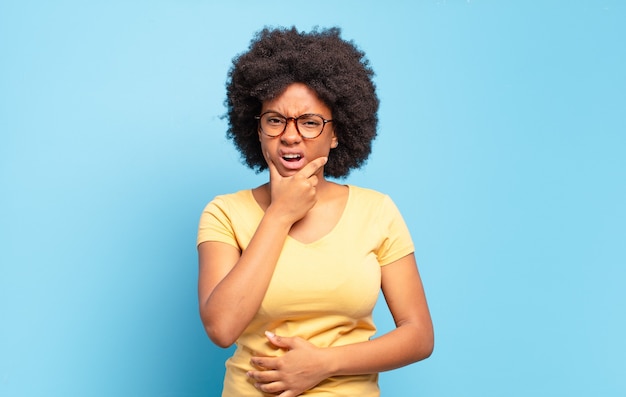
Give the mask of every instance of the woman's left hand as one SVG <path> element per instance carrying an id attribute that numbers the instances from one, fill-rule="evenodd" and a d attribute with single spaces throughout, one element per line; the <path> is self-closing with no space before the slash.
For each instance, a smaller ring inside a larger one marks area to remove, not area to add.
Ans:
<path id="1" fill-rule="evenodd" d="M 267 339 L 275 346 L 286 351 L 284 355 L 277 357 L 264 357 L 256 356 L 252 357 L 251 362 L 257 369 L 247 373 L 248 377 L 254 380 L 256 388 L 265 393 L 274 394 L 280 397 L 295 397 L 308 390 L 330 376 L 325 366 L 323 355 L 323 349 L 316 347 L 309 342 L 299 337 L 285 337 L 266 332 Z"/>

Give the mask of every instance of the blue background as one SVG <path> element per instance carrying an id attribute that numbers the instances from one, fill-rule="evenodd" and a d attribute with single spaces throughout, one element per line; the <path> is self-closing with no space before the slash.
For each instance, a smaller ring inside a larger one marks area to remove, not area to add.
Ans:
<path id="1" fill-rule="evenodd" d="M 213 346 L 205 335 L 197 315 L 195 234 L 200 211 L 213 196 L 261 184 L 268 176 L 247 170 L 225 136 L 224 82 L 232 57 L 246 49 L 253 34 L 264 25 L 338 26 L 366 52 L 374 68 L 381 102 L 380 133 L 368 164 L 345 182 L 385 191 L 396 201 L 411 229 L 436 328 L 436 349 L 430 359 L 380 376 L 384 396 L 625 396 L 626 274 L 626 119 L 626 3 L 619 1 L 328 1 L 309 2 L 97 1 L 1 1 L 0 6 L 0 396 L 218 396 L 227 351 Z M 375 312 L 382 333 L 393 326 L 382 304 Z"/>

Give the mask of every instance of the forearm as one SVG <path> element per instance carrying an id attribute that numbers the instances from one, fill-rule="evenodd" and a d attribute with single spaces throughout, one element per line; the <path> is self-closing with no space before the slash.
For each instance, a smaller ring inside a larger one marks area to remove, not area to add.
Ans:
<path id="1" fill-rule="evenodd" d="M 227 346 L 233 343 L 253 318 L 261 304 L 291 225 L 268 211 L 262 219 L 248 246 L 242 253 L 238 261 L 228 273 L 215 287 L 201 305 L 201 317 L 208 334 L 215 343 L 221 346 Z"/>
<path id="2" fill-rule="evenodd" d="M 430 356 L 433 349 L 433 333 L 431 325 L 407 324 L 398 327 L 392 331 L 377 338 L 364 342 L 325 349 L 326 359 L 328 363 L 329 376 L 377 373 L 394 369 L 422 360 Z"/>
<path id="3" fill-rule="evenodd" d="M 389 333 L 374 340 L 342 346 L 323 348 L 316 347 L 307 341 L 298 337 L 285 337 L 269 332 L 265 332 L 271 344 L 286 351 L 283 355 L 273 357 L 263 356 L 253 356 L 251 361 L 257 369 L 249 371 L 247 375 L 254 380 L 257 388 L 265 392 L 274 393 L 280 389 L 293 391 L 298 394 L 313 387 L 321 381 L 334 376 L 347 375 L 359 375 L 376 373 L 401 367 L 428 357 L 432 350 L 432 328 L 424 323 L 405 323 Z"/>

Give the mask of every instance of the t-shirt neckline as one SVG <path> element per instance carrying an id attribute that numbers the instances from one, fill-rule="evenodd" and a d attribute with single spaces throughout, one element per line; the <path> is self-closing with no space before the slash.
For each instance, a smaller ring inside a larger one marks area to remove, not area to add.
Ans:
<path id="1" fill-rule="evenodd" d="M 288 234 L 287 236 L 287 240 L 303 246 L 312 246 L 320 243 L 327 239 L 336 232 L 342 224 L 348 210 L 351 205 L 353 194 L 353 186 L 347 183 L 348 191 L 348 197 L 346 201 L 345 205 L 339 218 L 335 224 L 328 232 L 317 239 L 313 241 L 306 243 L 299 240 L 295 238 Z M 254 203 L 261 217 L 263 216 L 265 212 L 261 206 L 254 197 L 252 189 L 248 189 L 248 193 L 249 197 Z"/>

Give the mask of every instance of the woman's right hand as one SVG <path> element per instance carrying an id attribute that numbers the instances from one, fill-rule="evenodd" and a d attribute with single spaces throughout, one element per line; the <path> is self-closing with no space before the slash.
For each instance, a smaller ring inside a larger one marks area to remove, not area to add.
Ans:
<path id="1" fill-rule="evenodd" d="M 275 165 L 268 154 L 266 154 L 270 177 L 270 204 L 266 212 L 272 212 L 278 216 L 283 217 L 288 224 L 293 224 L 302 219 L 317 201 L 316 188 L 319 180 L 317 175 L 320 170 L 327 162 L 327 157 L 320 157 L 315 159 L 307 164 L 295 174 L 291 176 L 285 177 L 280 174 Z"/>
<path id="2" fill-rule="evenodd" d="M 202 321 L 211 340 L 219 346 L 227 347 L 234 343 L 248 325 L 257 312 L 265 295 L 286 238 L 293 224 L 304 217 L 316 202 L 316 186 L 318 182 L 318 171 L 326 163 L 327 157 L 320 157 L 310 162 L 295 174 L 289 177 L 282 177 L 272 162 L 268 161 L 270 176 L 270 203 L 265 213 L 246 249 L 242 251 L 231 245 L 216 241 L 207 241 L 199 244 L 199 300 Z"/>

